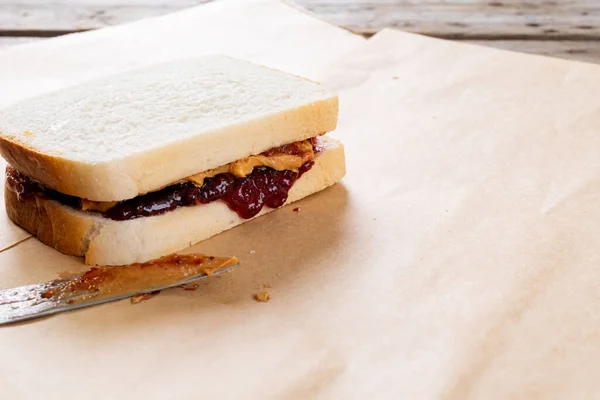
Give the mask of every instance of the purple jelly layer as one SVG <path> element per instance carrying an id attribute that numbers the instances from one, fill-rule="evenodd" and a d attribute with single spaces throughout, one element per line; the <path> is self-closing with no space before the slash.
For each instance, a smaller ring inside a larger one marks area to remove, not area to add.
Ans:
<path id="1" fill-rule="evenodd" d="M 105 216 L 114 220 L 127 220 L 142 217 L 158 215 L 181 207 L 204 204 L 219 200 L 223 201 L 242 218 L 249 219 L 258 214 L 264 206 L 275 208 L 281 207 L 287 200 L 289 191 L 298 178 L 315 164 L 311 161 L 304 164 L 297 172 L 289 170 L 279 171 L 266 167 L 255 168 L 253 172 L 244 178 L 236 178 L 230 174 L 220 174 L 205 180 L 203 185 L 199 186 L 190 181 L 172 185 L 166 188 L 119 203 L 106 212 Z"/>
<path id="2" fill-rule="evenodd" d="M 219 200 L 223 201 L 242 218 L 248 219 L 257 215 L 264 207 L 277 208 L 282 206 L 287 200 L 289 191 L 300 176 L 312 168 L 315 162 L 309 161 L 302 165 L 297 172 L 291 170 L 279 171 L 266 167 L 258 167 L 249 175 L 243 178 L 237 178 L 231 174 L 221 174 L 205 179 L 202 187 L 192 182 L 184 182 L 172 185 L 163 189 L 120 202 L 103 214 L 106 218 L 121 221 L 158 215 L 182 207 L 204 204 Z M 42 196 L 59 201 L 64 204 L 77 208 L 80 203 L 79 198 L 63 194 L 46 188 L 9 166 L 6 171 L 7 186 L 17 194 L 19 201 L 33 200 L 35 195 Z"/>

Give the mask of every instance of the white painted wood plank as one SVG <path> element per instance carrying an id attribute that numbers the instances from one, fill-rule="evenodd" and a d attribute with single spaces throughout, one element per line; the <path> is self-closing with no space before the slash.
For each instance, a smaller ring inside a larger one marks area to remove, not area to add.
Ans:
<path id="1" fill-rule="evenodd" d="M 307 8 L 326 20 L 362 33 L 373 33 L 384 27 L 396 27 L 410 31 L 444 37 L 459 38 L 501 37 L 508 38 L 568 38 L 583 39 L 600 37 L 600 0 L 387 0 L 294 0 L 298 4 Z M 0 30 L 27 33 L 43 31 L 73 31 L 97 28 L 164 14 L 211 0 L 7 0 L 0 0 Z"/>

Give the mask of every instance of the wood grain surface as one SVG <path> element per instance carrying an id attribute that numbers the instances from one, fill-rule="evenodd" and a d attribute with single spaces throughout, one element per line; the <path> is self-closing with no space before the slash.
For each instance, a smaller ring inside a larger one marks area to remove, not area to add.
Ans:
<path id="1" fill-rule="evenodd" d="M 565 41 L 545 40 L 541 41 L 535 40 L 473 40 L 468 42 L 480 45 L 488 46 L 508 50 L 534 54 L 543 55 L 572 60 L 594 63 L 600 63 L 600 42 L 590 41 Z"/>
<path id="2" fill-rule="evenodd" d="M 513 50 L 600 63 L 600 0 L 370 0 L 293 0 L 299 5 L 308 9 L 321 18 L 361 34 L 368 36 L 385 27 L 394 27 L 412 32 L 450 39 L 461 40 Z M 98 28 L 165 14 L 212 0 L 0 0 L 0 46 L 26 41 L 25 37 L 47 37 Z"/>
<path id="3" fill-rule="evenodd" d="M 385 27 L 396 27 L 413 32 L 452 38 L 488 39 L 496 37 L 520 39 L 529 38 L 533 39 L 548 38 L 575 39 L 600 38 L 600 1 L 596 0 L 376 0 L 294 0 L 298 4 L 327 20 L 360 33 L 371 34 Z M 0 30 L 7 32 L 72 31 L 87 30 L 163 14 L 210 1 L 206 0 L 0 0 Z"/>
<path id="4" fill-rule="evenodd" d="M 492 39 L 497 37 L 519 39 L 545 39 L 549 38 L 580 39 L 600 36 L 600 0 L 506 0 L 492 1 L 470 0 L 387 0 L 369 1 L 345 0 L 341 2 L 317 0 L 303 0 L 304 6 L 332 22 L 362 33 L 373 33 L 387 26 L 394 27 L 413 32 L 448 38 Z M 344 2 L 344 8 L 339 4 Z"/>

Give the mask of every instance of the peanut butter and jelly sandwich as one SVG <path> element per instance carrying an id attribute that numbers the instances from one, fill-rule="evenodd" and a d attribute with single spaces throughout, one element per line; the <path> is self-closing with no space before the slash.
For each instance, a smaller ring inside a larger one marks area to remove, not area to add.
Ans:
<path id="1" fill-rule="evenodd" d="M 251 219 L 322 190 L 338 182 L 345 174 L 344 150 L 341 143 L 324 135 L 337 127 L 338 97 L 318 84 L 283 72 L 227 57 L 211 56 L 150 66 L 73 86 L 23 101 L 0 111 L 0 153 L 7 161 L 5 192 L 6 209 L 10 219 L 49 245 L 66 254 L 85 257 L 87 265 L 122 265 L 150 260 L 180 250 Z"/>

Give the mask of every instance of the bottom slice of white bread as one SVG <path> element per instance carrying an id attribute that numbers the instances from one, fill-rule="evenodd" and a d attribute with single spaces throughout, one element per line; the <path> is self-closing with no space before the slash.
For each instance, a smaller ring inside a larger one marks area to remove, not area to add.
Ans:
<path id="1" fill-rule="evenodd" d="M 124 221 L 115 221 L 90 212 L 81 211 L 46 198 L 36 196 L 35 200 L 19 201 L 16 194 L 5 186 L 5 199 L 7 212 L 11 220 L 36 236 L 42 242 L 66 254 L 85 257 L 86 264 L 95 265 L 123 265 L 151 260 L 183 249 L 250 220 L 241 218 L 222 201 L 216 201 L 209 204 L 179 208 L 161 215 Z M 299 179 L 291 188 L 286 204 L 294 202 L 324 189 L 338 182 L 345 174 L 345 158 L 343 146 L 339 141 L 323 136 L 321 140 L 324 150 L 316 156 L 314 166 Z M 274 210 L 266 207 L 255 218 Z"/>

